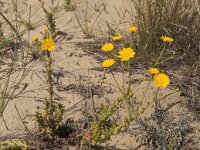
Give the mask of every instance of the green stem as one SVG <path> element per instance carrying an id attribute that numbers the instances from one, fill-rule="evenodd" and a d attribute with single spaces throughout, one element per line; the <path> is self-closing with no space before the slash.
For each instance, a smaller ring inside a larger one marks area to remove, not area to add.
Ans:
<path id="1" fill-rule="evenodd" d="M 123 62 L 121 60 L 121 65 L 123 69 L 123 80 L 122 87 L 124 90 L 125 78 L 125 70 Z"/>
<path id="2" fill-rule="evenodd" d="M 132 49 L 133 47 L 134 43 L 133 45 L 134 39 L 134 35 L 135 34 L 131 33 L 131 38 L 132 38 L 130 46 Z"/>
<path id="3" fill-rule="evenodd" d="M 155 98 L 154 102 L 155 100 L 155 108 L 160 107 L 160 100 L 158 100 L 158 96 L 160 89 L 159 87 L 156 92 L 155 96 L 154 100 Z"/>
<path id="4" fill-rule="evenodd" d="M 139 107 L 140 106 L 144 105 L 143 104 L 144 99 L 149 88 L 151 81 L 150 81 L 146 87 L 142 95 L 142 99 L 141 99 Z"/>
<path id="5" fill-rule="evenodd" d="M 156 66 L 159 62 L 166 48 L 166 45 L 164 43 L 164 47 L 161 52 L 156 62 L 153 66 Z"/>
<path id="6" fill-rule="evenodd" d="M 130 123 L 142 114 L 143 114 L 145 110 L 147 110 L 154 102 L 155 104 L 155 98 L 153 98 L 152 101 L 149 102 L 145 105 L 147 106 L 143 106 L 139 105 L 137 109 L 134 113 L 132 113 L 129 119 L 124 121 L 120 126 L 120 129 L 127 127 L 131 124 Z M 178 92 L 173 92 L 159 99 L 159 102 L 163 101 L 164 99 L 165 101 L 165 98 L 175 93 L 176 93 Z M 157 93 L 157 95 L 159 91 L 158 89 Z"/>
<path id="7" fill-rule="evenodd" d="M 52 72 L 52 67 L 51 69 L 52 60 L 50 54 L 50 52 L 47 52 L 47 59 L 45 63 L 46 70 L 47 74 L 47 82 L 48 86 L 49 98 L 47 101 L 48 102 L 48 106 L 47 109 L 48 109 L 50 114 L 48 115 L 52 116 L 53 112 L 53 89 L 52 76 L 51 78 Z"/>
<path id="8" fill-rule="evenodd" d="M 166 61 L 167 61 L 174 58 L 174 56 L 170 56 L 172 57 L 167 58 L 162 61 L 161 61 L 156 64 L 158 65 L 165 62 Z"/>
<path id="9" fill-rule="evenodd" d="M 112 70 L 110 70 L 113 78 L 117 85 L 117 86 L 122 94 L 123 95 L 125 95 L 119 84 L 116 79 L 114 74 L 113 74 Z"/>
<path id="10" fill-rule="evenodd" d="M 127 92 L 129 92 L 131 84 L 131 72 L 130 59 L 128 62 L 128 66 L 129 76 L 128 87 Z"/>

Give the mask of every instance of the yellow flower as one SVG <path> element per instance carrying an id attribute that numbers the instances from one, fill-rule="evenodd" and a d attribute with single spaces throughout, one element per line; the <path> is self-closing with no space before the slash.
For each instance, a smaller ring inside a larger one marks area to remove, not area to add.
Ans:
<path id="1" fill-rule="evenodd" d="M 165 42 L 170 43 L 174 41 L 174 39 L 170 37 L 164 36 L 162 36 L 160 37 L 163 42 Z"/>
<path id="2" fill-rule="evenodd" d="M 159 72 L 160 71 L 156 68 L 150 68 L 149 71 L 149 73 L 153 75 L 154 74 L 158 74 Z"/>
<path id="3" fill-rule="evenodd" d="M 164 88 L 168 86 L 170 82 L 170 79 L 169 78 L 166 74 L 162 73 L 158 73 L 160 74 L 156 74 L 154 77 L 154 81 L 156 86 L 159 87 L 163 87 Z"/>
<path id="4" fill-rule="evenodd" d="M 110 59 L 107 59 L 102 62 L 102 66 L 106 68 L 108 68 L 114 65 L 116 61 L 114 59 L 108 58 Z"/>
<path id="5" fill-rule="evenodd" d="M 118 54 L 120 55 L 118 56 L 121 60 L 122 61 L 128 61 L 129 59 L 134 57 L 136 53 L 135 52 L 132 48 L 122 48 L 124 49 L 120 50 Z"/>
<path id="6" fill-rule="evenodd" d="M 120 35 L 115 35 L 117 36 L 113 36 L 112 39 L 113 41 L 117 41 L 122 39 L 122 36 Z"/>
<path id="7" fill-rule="evenodd" d="M 138 28 L 137 30 L 137 27 L 133 26 L 129 27 L 128 30 L 129 32 L 133 33 L 137 32 Z"/>
<path id="8" fill-rule="evenodd" d="M 55 44 L 53 40 L 51 39 L 44 39 L 42 42 L 41 49 L 51 52 L 55 49 Z"/>
<path id="9" fill-rule="evenodd" d="M 114 45 L 111 43 L 107 43 L 105 44 L 101 47 L 101 48 L 103 51 L 108 52 L 113 50 L 114 49 Z"/>
<path id="10" fill-rule="evenodd" d="M 35 35 L 32 36 L 32 41 L 36 42 L 37 40 L 38 42 L 38 37 Z"/>
<path id="11" fill-rule="evenodd" d="M 131 97 L 133 97 L 133 93 L 131 89 L 128 91 L 128 96 Z"/>

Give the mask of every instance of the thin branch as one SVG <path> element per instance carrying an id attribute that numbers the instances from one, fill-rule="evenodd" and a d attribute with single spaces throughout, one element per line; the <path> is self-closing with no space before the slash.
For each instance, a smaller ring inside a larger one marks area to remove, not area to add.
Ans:
<path id="1" fill-rule="evenodd" d="M 3 19 L 8 23 L 11 28 L 15 33 L 19 40 L 20 39 L 21 41 L 21 38 L 17 31 L 11 23 L 4 15 L 1 11 L 0 13 L 0 17 L 1 15 Z"/>
<path id="2" fill-rule="evenodd" d="M 1 116 L 5 126 L 8 131 L 9 129 L 4 118 L 3 114 L 2 112 L 2 116 Z"/>
<path id="3" fill-rule="evenodd" d="M 16 105 L 14 103 L 14 106 L 19 117 L 23 125 L 28 133 L 32 136 L 33 136 L 33 135 L 27 127 L 24 122 L 18 110 Z"/>

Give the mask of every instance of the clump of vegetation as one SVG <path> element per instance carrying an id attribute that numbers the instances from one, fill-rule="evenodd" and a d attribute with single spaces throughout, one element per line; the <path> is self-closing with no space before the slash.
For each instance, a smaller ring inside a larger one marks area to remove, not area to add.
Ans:
<path id="1" fill-rule="evenodd" d="M 12 140 L 14 141 L 6 141 L 0 142 L 0 149 L 3 150 L 26 150 L 27 149 L 27 145 L 23 143 L 20 141 Z"/>
<path id="2" fill-rule="evenodd" d="M 139 128 L 132 129 L 132 133 L 136 136 L 141 145 L 143 145 L 151 149 L 162 150 L 182 149 L 187 147 L 187 140 L 186 136 L 189 131 L 189 129 L 186 116 L 183 113 L 180 117 L 180 118 L 175 121 L 174 117 L 172 117 L 168 111 L 163 109 L 162 107 L 156 107 L 154 113 L 152 113 L 151 118 L 141 119 L 137 119 L 137 123 L 139 124 Z"/>
<path id="3" fill-rule="evenodd" d="M 180 78 L 176 78 L 175 81 L 179 86 L 183 92 L 181 95 L 187 96 L 187 103 L 190 109 L 196 113 L 199 113 L 199 81 L 198 83 L 200 73 L 199 69 L 200 57 L 199 59 L 200 51 L 200 28 L 199 24 L 200 20 L 200 2 L 195 0 L 187 1 L 189 0 L 151 0 L 147 1 L 143 0 L 135 0 L 137 1 L 129 0 L 130 7 L 129 11 L 132 22 L 136 24 L 140 29 L 138 32 L 138 38 L 135 39 L 137 50 L 138 48 L 138 55 L 143 59 L 144 63 L 149 62 L 149 64 L 154 64 L 160 54 L 160 48 L 161 44 L 157 36 L 165 35 L 173 37 L 176 42 L 169 47 L 165 47 L 165 52 L 163 56 L 162 55 L 164 61 L 158 64 L 158 66 L 163 67 L 172 66 L 168 69 L 174 70 L 180 67 L 182 72 L 185 72 L 184 77 Z"/>
<path id="4" fill-rule="evenodd" d="M 199 2 L 191 0 L 192 1 L 184 0 L 172 0 L 174 1 L 166 0 L 152 0 L 148 1 L 144 0 L 138 0 L 134 1 L 131 1 L 136 11 L 136 15 L 132 14 L 135 18 L 134 22 L 140 29 L 138 32 L 139 37 L 137 42 L 137 46 L 139 50 L 139 52 L 143 57 L 154 61 L 158 57 L 159 49 L 161 44 L 157 36 L 165 35 L 172 36 L 177 42 L 167 51 L 169 52 L 164 55 L 168 57 L 173 55 L 175 51 L 175 55 L 172 59 L 184 60 L 184 62 L 190 65 L 194 63 L 199 59 L 200 51 L 199 46 L 200 48 L 200 28 L 199 24 L 200 20 L 200 15 L 199 10 L 200 6 Z"/>
<path id="5" fill-rule="evenodd" d="M 170 95 L 174 93 L 174 92 L 168 95 L 162 96 L 164 97 L 159 97 L 159 93 L 162 89 L 167 87 L 170 83 L 170 79 L 165 73 L 161 73 L 157 68 L 150 68 L 148 74 L 152 77 L 148 79 L 149 83 L 146 88 L 146 89 L 143 93 L 142 97 L 138 104 L 134 104 L 139 100 L 133 98 L 134 89 L 132 89 L 132 73 L 131 62 L 133 58 L 137 55 L 135 50 L 129 47 L 124 47 L 123 41 L 121 41 L 123 37 L 120 35 L 114 35 L 111 40 L 114 42 L 109 42 L 104 44 L 101 48 L 101 50 L 108 54 L 108 58 L 101 63 L 102 67 L 104 67 L 106 72 L 111 74 L 115 82 L 115 85 L 112 85 L 118 89 L 120 93 L 119 97 L 108 105 L 102 104 L 101 113 L 94 117 L 88 130 L 87 134 L 83 133 L 83 143 L 84 143 L 89 141 L 93 146 L 98 145 L 105 142 L 105 143 L 110 140 L 112 135 L 117 134 L 121 132 L 126 128 L 134 121 L 138 118 L 150 107 L 155 103 L 156 108 L 159 106 L 160 102 L 166 99 Z M 122 80 L 123 82 L 121 86 L 111 68 L 116 65 L 121 65 L 123 75 L 122 76 Z M 151 99 L 145 99 L 145 96 L 148 89 L 153 79 L 156 88 L 157 86 L 157 90 L 154 94 L 154 97 Z M 123 106 L 128 110 L 128 117 L 124 118 L 117 119 L 117 115 L 122 107 Z M 165 45 L 173 42 L 173 38 L 165 36 L 162 36 L 161 39 Z M 133 26 L 128 28 L 128 30 L 132 36 L 138 31 L 137 27 Z M 154 66 L 162 61 L 161 57 L 163 54 L 165 49 L 164 47 L 161 53 Z M 102 85 L 103 84 L 112 84 L 105 80 L 106 81 L 102 81 Z M 133 42 L 131 42 L 129 46 L 133 46 Z M 118 47 L 114 45 L 119 43 Z M 129 75 L 125 77 L 125 74 Z M 142 79 L 139 83 L 143 81 Z"/>

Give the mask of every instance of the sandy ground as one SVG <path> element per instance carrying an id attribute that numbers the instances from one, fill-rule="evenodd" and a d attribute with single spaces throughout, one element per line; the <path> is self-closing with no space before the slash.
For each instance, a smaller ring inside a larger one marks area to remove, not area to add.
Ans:
<path id="1" fill-rule="evenodd" d="M 57 30 L 66 33 L 66 36 L 58 35 L 57 46 L 56 50 L 53 53 L 53 58 L 54 81 L 55 99 L 65 106 L 65 110 L 64 119 L 73 118 L 77 121 L 84 119 L 84 114 L 86 110 L 85 105 L 91 103 L 91 98 L 87 96 L 88 88 L 94 86 L 97 94 L 94 97 L 96 105 L 102 103 L 106 97 L 113 99 L 118 93 L 114 88 L 112 93 L 105 93 L 103 97 L 102 87 L 98 87 L 103 76 L 104 72 L 100 66 L 100 62 L 103 56 L 98 57 L 98 51 L 100 51 L 100 46 L 103 42 L 96 43 L 93 38 L 87 39 L 81 30 L 75 17 L 75 13 L 79 15 L 81 19 L 83 19 L 84 5 L 80 0 L 73 0 L 77 8 L 81 8 L 74 12 L 66 12 L 60 8 L 58 13 L 56 15 Z M 32 132 L 37 128 L 34 119 L 35 111 L 42 107 L 42 99 L 47 95 L 45 82 L 44 69 L 43 65 L 40 61 L 36 65 L 23 81 L 22 86 L 27 85 L 26 89 L 16 98 L 10 100 L 5 110 L 4 115 L 5 121 L 8 128 L 7 130 L 2 118 L 0 120 L 0 135 L 2 139 L 23 137 L 27 132 L 22 122 L 23 121 L 28 129 Z M 95 39 L 107 35 L 106 22 L 109 21 L 109 24 L 114 25 L 115 29 L 120 33 L 127 30 L 127 27 L 132 24 L 129 20 L 130 14 L 126 13 L 126 18 L 118 15 L 117 10 L 122 14 L 130 6 L 127 0 L 106 0 L 102 1 L 94 0 L 89 0 L 88 8 L 94 12 L 88 15 L 91 19 L 88 26 L 94 28 L 92 33 L 95 37 Z M 40 32 L 44 29 L 44 14 L 40 6 L 37 1 L 28 0 L 23 2 L 18 1 L 20 13 L 25 20 L 28 20 L 28 12 L 31 5 L 31 22 L 38 25 L 36 29 L 30 32 L 30 35 L 28 33 L 24 34 L 23 39 L 28 40 L 28 36 L 36 35 L 41 38 Z M 139 145 L 132 139 L 134 139 L 131 135 L 127 134 L 125 135 L 119 135 L 113 138 L 109 145 L 122 149 L 129 149 L 137 147 Z M 134 97 L 141 98 L 142 93 L 148 82 L 144 81 L 138 86 L 133 85 Z M 164 104 L 165 105 L 182 100 L 178 93 L 168 97 Z M 134 77 L 140 79 L 146 70 L 133 68 L 136 72 L 133 71 Z M 147 98 L 152 97 L 152 92 L 156 90 L 151 84 Z M 178 106 L 175 106 L 171 112 L 177 115 L 183 110 L 177 111 Z M 96 21 L 95 21 L 103 6 L 104 2 L 107 10 L 102 12 Z M 174 91 L 174 89 L 170 87 L 162 94 L 167 94 Z M 106 74 L 107 81 L 114 82 L 110 74 Z M 122 73 L 116 73 L 116 77 L 118 78 L 122 77 Z M 9 15 L 12 10 L 8 9 L 5 15 Z M 16 72 L 12 77 L 13 81 L 18 74 Z M 16 106 L 22 119 L 21 121 L 18 114 L 17 115 Z M 0 66 L 1 69 L 6 68 L 7 64 Z M 6 5 L 10 6 L 11 2 L 6 1 Z M 45 0 L 45 6 L 51 5 Z M 59 1 L 59 6 L 62 6 L 63 1 Z M 108 89 L 112 88 L 110 86 L 104 85 Z M 8 18 L 10 19 L 14 19 L 13 15 Z M 18 30 L 23 31 L 23 26 Z M 1 82 L 2 86 L 5 82 L 5 80 Z M 152 110 L 147 110 L 147 114 Z M 91 109 L 89 105 L 87 109 Z M 4 6 L 5 11 L 7 6 Z M 95 13 L 94 9 L 98 10 Z"/>

